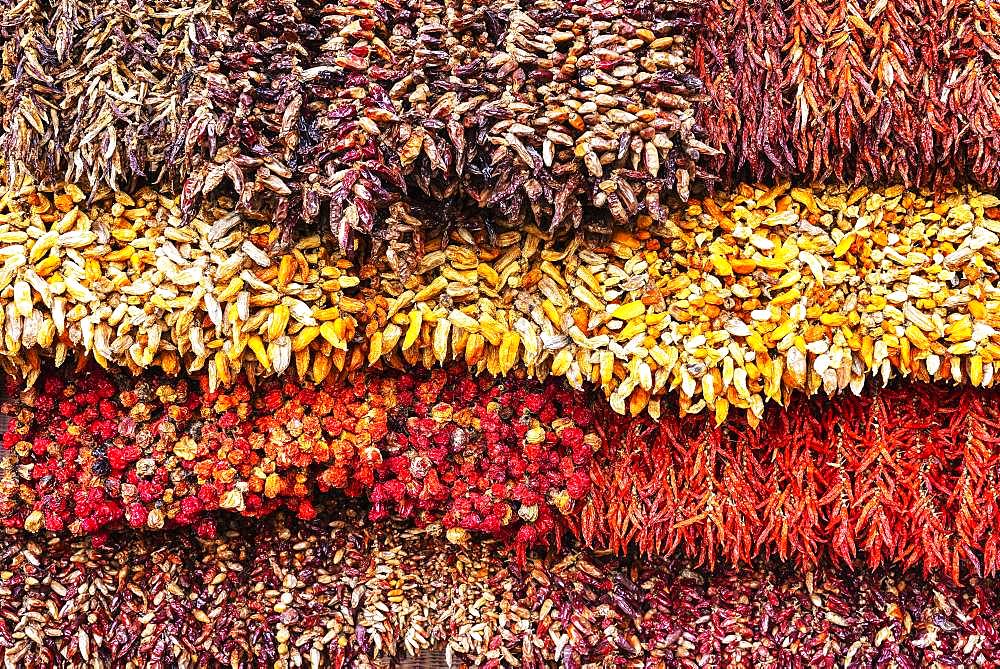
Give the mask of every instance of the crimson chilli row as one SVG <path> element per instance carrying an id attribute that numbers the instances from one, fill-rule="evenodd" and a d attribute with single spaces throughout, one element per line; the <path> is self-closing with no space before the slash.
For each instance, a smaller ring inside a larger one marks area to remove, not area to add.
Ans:
<path id="1" fill-rule="evenodd" d="M 739 562 L 774 556 L 813 566 L 826 557 L 945 570 L 955 579 L 965 569 L 988 575 L 997 572 L 1000 529 L 1000 492 L 990 483 L 1000 477 L 1000 404 L 994 391 L 905 384 L 829 401 L 791 397 L 787 407 L 772 407 L 756 427 L 735 415 L 719 427 L 704 416 L 620 417 L 595 398 L 552 379 L 545 382 L 471 375 L 462 367 L 431 371 L 383 370 L 317 386 L 291 379 L 240 380 L 229 389 L 209 393 L 205 377 L 127 376 L 84 365 L 71 373 L 51 368 L 27 391 L 10 380 L 2 412 L 11 417 L 0 458 L 0 520 L 6 527 L 59 534 L 88 535 L 99 545 L 111 530 L 193 525 L 199 536 L 213 537 L 220 514 L 261 517 L 283 507 L 305 520 L 314 517 L 316 505 L 336 492 L 361 500 L 372 522 L 398 517 L 443 530 L 453 543 L 463 544 L 473 537 L 494 537 L 523 557 L 532 547 L 557 546 L 571 536 L 590 548 L 664 555 L 679 553 L 700 563 Z"/>

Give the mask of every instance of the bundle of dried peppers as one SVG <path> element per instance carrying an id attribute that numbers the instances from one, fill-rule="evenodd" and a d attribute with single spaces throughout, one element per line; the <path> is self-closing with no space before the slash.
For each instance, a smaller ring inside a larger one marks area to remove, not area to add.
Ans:
<path id="1" fill-rule="evenodd" d="M 102 536 L 111 528 L 196 524 L 205 536 L 215 532 L 210 513 L 221 509 L 256 517 L 286 506 L 307 519 L 330 489 L 366 500 L 371 520 L 400 517 L 441 528 L 456 544 L 485 536 L 499 538 L 522 556 L 533 545 L 558 545 L 571 533 L 589 547 L 658 555 L 682 554 L 704 565 L 776 556 L 810 567 L 828 559 L 943 570 L 957 580 L 962 569 L 994 575 L 1000 567 L 1000 494 L 993 482 L 1000 476 L 1000 415 L 997 392 L 908 384 L 830 400 L 797 399 L 787 408 L 771 408 L 756 427 L 736 416 L 718 427 L 706 416 L 625 419 L 562 383 L 474 377 L 456 366 L 446 371 L 358 375 L 346 383 L 307 384 L 285 377 L 252 384 L 242 377 L 226 391 L 209 391 L 203 374 L 198 382 L 146 373 L 137 380 L 91 368 L 65 381 L 61 373 L 47 372 L 36 386 L 3 405 L 12 422 L 2 442 L 7 453 L 0 461 L 0 518 L 7 527 Z"/>
<path id="2" fill-rule="evenodd" d="M 213 206 L 185 224 L 176 198 L 154 192 L 90 194 L 70 184 L 49 190 L 26 178 L 0 192 L 0 294 L 3 337 L 0 364 L 31 382 L 48 354 L 58 363 L 76 349 L 107 365 L 207 373 L 210 390 L 229 385 L 242 371 L 254 377 L 292 370 L 315 382 L 365 367 L 440 366 L 457 359 L 478 373 L 565 377 L 575 389 L 598 386 L 618 413 L 661 415 L 665 397 L 678 396 L 684 413 L 712 412 L 719 423 L 733 410 L 760 419 L 768 401 L 786 403 L 795 391 L 833 395 L 897 376 L 991 387 L 1000 353 L 1000 293 L 996 287 L 1000 245 L 1000 198 L 972 191 L 953 191 L 936 196 L 901 189 L 750 187 L 693 202 L 671 213 L 665 225 L 557 241 L 538 231 L 506 232 L 492 244 L 466 230 L 428 241 L 419 265 L 402 275 L 376 257 L 357 264 L 325 247 L 316 235 L 302 240 L 277 259 L 262 250 L 281 235 L 278 226 L 244 221 L 231 211 Z"/>
<path id="3" fill-rule="evenodd" d="M 693 108 L 702 84 L 692 75 L 691 39 L 698 23 L 692 0 L 446 3 L 438 0 L 363 0 L 346 4 L 321 1 L 179 3 L 175 0 L 94 5 L 70 0 L 56 4 L 28 1 L 6 5 L 0 22 L 5 86 L 0 86 L 1 147 L 11 175 L 25 171 L 43 180 L 66 178 L 113 189 L 143 178 L 145 184 L 182 187 L 182 209 L 192 215 L 202 197 L 219 191 L 233 196 L 242 212 L 266 215 L 278 224 L 287 247 L 295 224 L 323 221 L 342 251 L 353 253 L 357 236 L 375 239 L 378 249 L 412 253 L 423 230 L 469 220 L 468 209 L 488 209 L 477 224 L 493 230 L 495 221 L 561 231 L 596 223 L 584 210 L 606 210 L 623 224 L 645 211 L 656 213 L 671 193 L 687 197 L 700 153 L 714 151 L 698 140 Z"/>
<path id="4" fill-rule="evenodd" d="M 995 3 L 969 0 L 941 3 L 922 0 L 868 0 L 860 2 L 813 0 L 789 3 L 749 0 L 718 0 L 707 7 L 704 31 L 694 47 L 695 70 L 707 89 L 697 117 L 709 143 L 721 151 L 706 159 L 706 165 L 727 183 L 746 178 L 847 183 L 893 183 L 940 188 L 958 183 L 975 183 L 992 190 L 1000 184 L 1000 97 L 1000 12 Z"/>

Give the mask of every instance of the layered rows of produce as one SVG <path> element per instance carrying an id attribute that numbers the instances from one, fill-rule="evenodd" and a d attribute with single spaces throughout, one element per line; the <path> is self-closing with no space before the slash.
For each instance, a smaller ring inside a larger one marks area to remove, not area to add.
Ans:
<path id="1" fill-rule="evenodd" d="M 146 666 L 309 667 L 370 667 L 416 655 L 437 666 L 520 667 L 647 666 L 834 666 L 987 666 L 1000 660 L 996 614 L 1000 601 L 995 582 L 970 576 L 960 586 L 935 578 L 920 579 L 909 573 L 823 568 L 799 573 L 778 563 L 705 572 L 682 561 L 610 559 L 579 551 L 518 566 L 487 542 L 454 547 L 431 531 L 368 524 L 363 517 L 342 509 L 309 521 L 275 520 L 223 532 L 219 538 L 201 539 L 188 532 L 111 539 L 106 545 L 0 540 L 0 597 L 8 603 L 0 610 L 0 651 L 8 667 Z"/>
<path id="2" fill-rule="evenodd" d="M 355 264 L 325 246 L 318 235 L 304 238 L 282 255 L 265 252 L 281 232 L 269 222 L 253 223 L 223 209 L 209 208 L 185 224 L 177 199 L 145 189 L 135 194 L 88 193 L 69 185 L 49 191 L 24 178 L 0 194 L 0 297 L 3 301 L 4 367 L 31 380 L 39 373 L 42 356 L 53 354 L 58 365 L 73 348 L 93 356 L 102 364 L 206 373 L 210 389 L 227 386 L 242 371 L 255 377 L 290 370 L 314 382 L 371 364 L 437 366 L 455 358 L 479 373 L 566 377 L 574 389 L 598 385 L 618 413 L 662 415 L 661 397 L 672 392 L 685 412 L 711 411 L 720 423 L 734 406 L 759 418 L 768 400 L 786 403 L 793 392 L 836 394 L 899 376 L 991 386 L 1000 350 L 997 280 L 1000 198 L 967 190 L 934 196 L 903 190 L 764 188 L 743 187 L 728 195 L 689 202 L 662 225 L 600 238 L 552 242 L 540 233 L 508 231 L 487 246 L 466 229 L 426 242 L 422 258 L 410 274 L 400 274 L 378 258 Z"/>
<path id="3" fill-rule="evenodd" d="M 559 547 L 568 539 L 595 549 L 666 556 L 678 552 L 703 564 L 738 563 L 775 556 L 809 566 L 828 560 L 940 570 L 958 581 L 962 569 L 993 575 L 1000 567 L 1000 493 L 994 483 L 1000 474 L 1000 396 L 994 391 L 911 384 L 833 400 L 796 398 L 788 408 L 770 408 L 757 426 L 734 416 L 717 428 L 707 415 L 626 418 L 561 382 L 473 377 L 458 365 L 448 370 L 357 374 L 345 381 L 314 385 L 288 376 L 252 384 L 242 377 L 228 390 L 209 391 L 206 378 L 177 380 L 148 372 L 138 378 L 92 370 L 72 375 L 48 370 L 33 389 L 2 405 L 11 422 L 2 444 L 7 453 L 0 461 L 0 520 L 7 527 L 33 532 L 90 535 L 100 544 L 110 529 L 194 526 L 202 536 L 214 536 L 216 511 L 260 517 L 285 506 L 310 519 L 323 500 L 339 492 L 361 500 L 373 521 L 407 517 L 420 526 L 438 526 L 455 544 L 497 538 L 522 560 L 531 547 Z"/>
<path id="4" fill-rule="evenodd" d="M 547 2 L 402 0 L 240 2 L 48 3 L 26 0 L 4 7 L 0 144 L 10 172 L 118 188 L 137 180 L 182 192 L 184 213 L 191 216 L 203 196 L 219 191 L 233 195 L 242 212 L 267 215 L 290 244 L 295 224 L 321 222 L 345 252 L 358 249 L 354 237 L 373 238 L 380 253 L 411 254 L 427 230 L 469 223 L 486 229 L 532 225 L 544 230 L 606 229 L 608 218 L 628 227 L 644 216 L 665 220 L 664 204 L 720 182 L 730 188 L 742 178 L 950 185 L 969 182 L 996 186 L 1000 109 L 996 60 L 1000 12 L 978 0 L 795 4 L 676 0 Z"/>
<path id="5" fill-rule="evenodd" d="M 6 667 L 385 667 L 414 655 L 433 665 L 540 668 L 699 666 L 1000 666 L 996 577 L 1000 567 L 1000 196 L 1000 10 L 983 0 L 800 0 L 570 0 L 220 0 L 12 1 L 0 4 L 0 371 L 0 654 Z"/>

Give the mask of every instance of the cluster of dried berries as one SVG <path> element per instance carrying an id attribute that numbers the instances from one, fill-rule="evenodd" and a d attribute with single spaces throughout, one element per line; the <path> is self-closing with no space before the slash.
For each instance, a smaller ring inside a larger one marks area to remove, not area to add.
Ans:
<path id="1" fill-rule="evenodd" d="M 430 532 L 366 523 L 360 514 L 340 508 L 307 522 L 278 517 L 251 528 L 241 525 L 204 540 L 189 532 L 113 538 L 101 548 L 82 541 L 42 543 L 16 535 L 0 538 L 0 653 L 7 667 L 182 666 L 274 667 L 376 667 L 413 658 L 423 666 L 525 667 L 644 666 L 883 666 L 991 666 L 1000 660 L 1000 630 L 996 622 L 1000 589 L 993 581 L 969 577 L 961 585 L 892 571 L 842 570 L 825 566 L 802 574 L 778 563 L 703 572 L 682 561 L 614 559 L 577 551 L 555 558 L 532 557 L 522 569 L 487 542 L 458 548 Z"/>
<path id="2" fill-rule="evenodd" d="M 311 518 L 317 493 L 335 490 L 369 499 L 371 518 L 414 517 L 420 524 L 441 523 L 455 542 L 463 542 L 472 531 L 505 539 L 519 549 L 561 538 L 566 526 L 556 524 L 589 493 L 591 459 L 599 443 L 585 396 L 554 383 L 497 382 L 487 377 L 476 379 L 457 371 L 358 377 L 348 384 L 313 386 L 284 378 L 250 386 L 242 379 L 226 392 L 212 392 L 186 380 L 172 381 L 147 374 L 137 380 L 93 370 L 65 380 L 61 374 L 47 373 L 37 386 L 2 407 L 13 420 L 3 438 L 4 455 L 0 462 L 0 516 L 7 527 L 98 535 L 124 524 L 136 527 L 197 524 L 204 534 L 214 530 L 206 514 L 221 508 L 260 517 L 283 505 Z"/>
<path id="3" fill-rule="evenodd" d="M 736 416 L 717 428 L 710 416 L 624 418 L 562 383 L 473 377 L 458 368 L 447 371 L 357 375 L 346 383 L 302 384 L 288 376 L 251 386 L 241 379 L 231 390 L 211 392 L 205 387 L 146 374 L 137 381 L 92 371 L 67 382 L 53 372 L 2 408 L 13 420 L 2 442 L 7 453 L 0 462 L 0 518 L 6 526 L 103 535 L 108 528 L 200 524 L 203 532 L 213 531 L 206 513 L 221 509 L 258 517 L 284 506 L 310 518 L 317 500 L 336 490 L 367 501 L 371 519 L 402 517 L 442 527 L 457 544 L 474 535 L 498 538 L 519 552 L 538 544 L 558 545 L 569 532 L 591 548 L 683 556 L 711 566 L 720 560 L 739 563 L 774 556 L 811 567 L 826 559 L 942 571 L 957 579 L 962 568 L 991 575 L 1000 571 L 1000 450 L 998 392 L 911 384 L 832 401 L 797 398 L 788 409 L 772 407 L 758 426 Z"/>
<path id="4" fill-rule="evenodd" d="M 0 40 L 3 52 L 0 67 L 0 151 L 12 178 L 25 171 L 47 178 L 86 182 L 94 186 L 116 188 L 137 178 L 157 181 L 164 175 L 172 144 L 178 132 L 194 44 L 212 32 L 216 13 L 210 3 L 180 3 L 162 0 L 132 4 L 124 0 L 96 3 L 67 0 L 57 3 L 27 0 L 20 2 L 5 2 L 0 10 Z"/>
<path id="5" fill-rule="evenodd" d="M 206 370 L 210 389 L 226 386 L 243 371 L 256 377 L 293 369 L 315 382 L 369 365 L 434 367 L 458 359 L 479 373 L 566 377 L 573 387 L 599 386 L 618 413 L 661 415 L 661 397 L 676 389 L 683 412 L 711 411 L 720 423 L 734 407 L 761 418 L 767 401 L 787 402 L 793 391 L 834 394 L 898 375 L 991 386 L 1000 354 L 1000 296 L 996 287 L 1000 245 L 1000 199 L 992 195 L 954 191 L 934 197 L 903 190 L 764 188 L 743 187 L 726 196 L 694 201 L 661 226 L 614 232 L 610 240 L 554 242 L 529 231 L 503 233 L 489 246 L 458 235 L 428 240 L 423 258 L 407 277 L 377 259 L 359 267 L 322 246 L 317 236 L 302 239 L 287 253 L 274 260 L 262 251 L 281 234 L 273 225 L 251 227 L 234 214 L 209 208 L 185 226 L 177 200 L 149 191 L 104 197 L 85 207 L 86 193 L 71 185 L 47 192 L 27 181 L 0 192 L 0 298 L 4 339 L 0 365 L 31 380 L 39 373 L 41 356 L 54 353 L 57 364 L 73 349 L 134 371 L 156 365 L 169 372 Z"/>
<path id="6" fill-rule="evenodd" d="M 720 155 L 705 162 L 728 183 L 742 178 L 809 181 L 901 183 L 939 188 L 957 183 L 977 183 L 988 189 L 1000 184 L 1000 61 L 1000 11 L 994 3 L 969 0 L 950 2 L 868 0 L 854 3 L 814 1 L 790 3 L 746 0 L 720 0 L 711 4 L 704 36 L 695 43 L 696 72 L 705 81 L 706 97 L 696 116 L 706 132 L 706 142 L 722 150 Z"/>

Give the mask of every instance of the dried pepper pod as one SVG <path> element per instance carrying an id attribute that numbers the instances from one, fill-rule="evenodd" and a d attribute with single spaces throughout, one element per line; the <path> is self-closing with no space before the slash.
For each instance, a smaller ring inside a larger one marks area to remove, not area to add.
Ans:
<path id="1" fill-rule="evenodd" d="M 927 664 L 988 666 L 1000 659 L 995 612 L 1000 605 L 994 580 L 969 576 L 960 585 L 908 572 L 834 569 L 828 565 L 802 572 L 778 562 L 707 571 L 681 560 L 611 558 L 577 550 L 535 556 L 521 569 L 490 543 L 449 544 L 435 531 L 368 523 L 358 511 L 343 506 L 324 508 L 309 522 L 279 516 L 260 523 L 228 525 L 218 537 L 200 538 L 186 531 L 111 538 L 101 548 L 84 541 L 44 543 L 13 534 L 0 539 L 0 598 L 9 603 L 0 612 L 0 653 L 7 664 L 28 667 L 79 667 L 127 662 L 246 667 L 281 664 L 321 667 L 376 667 L 390 660 L 483 667 L 658 663 L 829 664 L 840 658 L 855 665 L 891 662 L 903 667 Z"/>
<path id="2" fill-rule="evenodd" d="M 661 218 L 667 195 L 676 194 L 686 201 L 691 185 L 704 177 L 696 166 L 701 155 L 715 152 L 700 141 L 693 113 L 702 85 L 692 72 L 691 45 L 699 24 L 697 7 L 692 2 L 624 2 L 598 0 L 572 3 L 466 3 L 454 8 L 443 2 L 411 3 L 395 31 L 417 44 L 409 74 L 389 92 L 401 108 L 400 121 L 392 135 L 410 178 L 431 198 L 470 197 L 480 206 L 501 213 L 506 225 L 529 223 L 550 232 L 601 224 L 584 211 L 607 210 L 620 225 L 633 225 L 639 213 Z"/>
<path id="3" fill-rule="evenodd" d="M 959 580 L 962 569 L 984 575 L 997 573 L 1000 499 L 992 482 L 1000 473 L 997 392 L 910 384 L 832 401 L 798 398 L 788 409 L 771 408 L 758 426 L 736 417 L 717 427 L 709 416 L 622 418 L 588 394 L 570 390 L 564 383 L 472 377 L 459 369 L 358 375 L 344 383 L 304 384 L 289 377 L 252 384 L 241 378 L 230 391 L 209 392 L 206 379 L 173 381 L 147 372 L 137 380 L 92 370 L 69 378 L 49 371 L 37 388 L 22 393 L 2 408 L 12 419 L 0 465 L 0 519 L 6 527 L 100 536 L 115 528 L 191 525 L 212 532 L 211 511 L 261 517 L 286 507 L 309 519 L 322 499 L 339 492 L 365 500 L 370 519 L 413 518 L 421 525 L 441 527 L 458 544 L 479 536 L 498 539 L 523 561 L 529 547 L 560 544 L 570 532 L 590 548 L 664 556 L 679 553 L 702 564 L 742 563 L 773 556 L 810 568 L 826 560 L 939 571 Z"/>
<path id="4" fill-rule="evenodd" d="M 704 37 L 694 45 L 695 71 L 705 84 L 707 95 L 696 116 L 706 132 L 706 141 L 722 151 L 704 163 L 728 184 L 743 179 L 886 183 L 943 188 L 958 183 L 975 183 L 990 190 L 998 185 L 996 141 L 1000 138 L 1000 104 L 993 93 L 1000 83 L 996 60 L 1000 14 L 992 4 L 972 1 L 942 4 L 930 2 L 808 2 L 792 4 L 722 0 L 706 8 Z"/>

